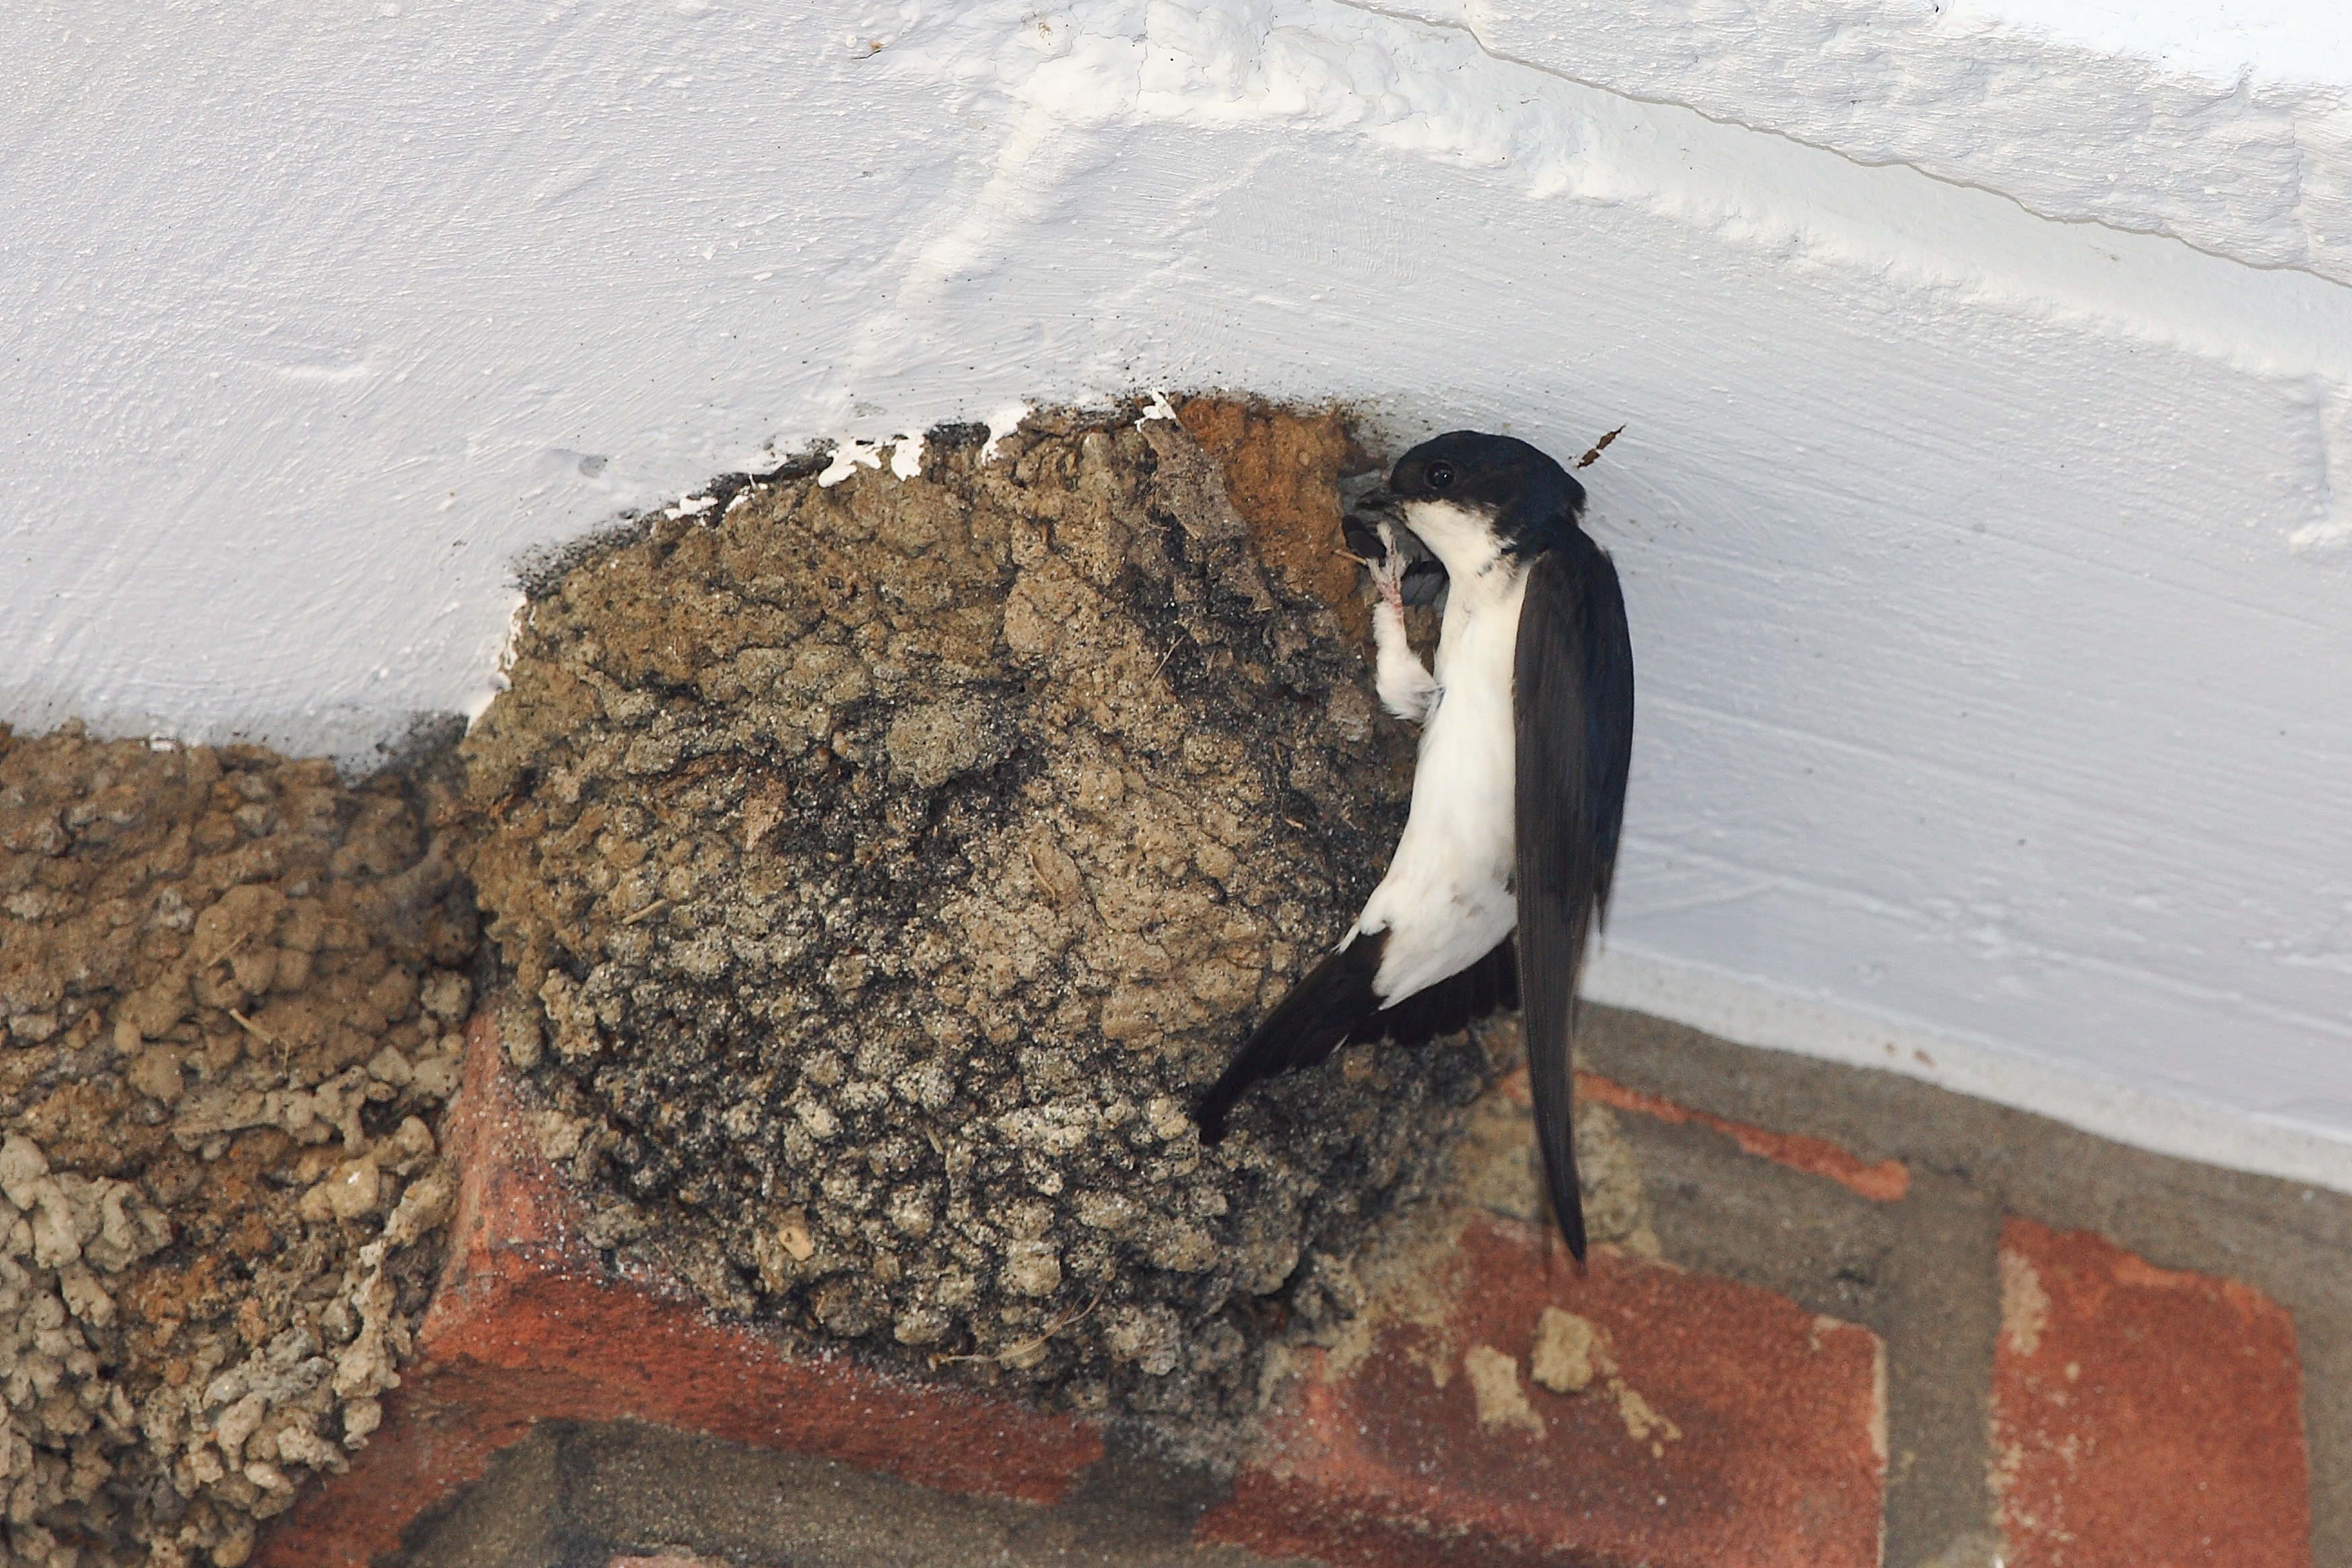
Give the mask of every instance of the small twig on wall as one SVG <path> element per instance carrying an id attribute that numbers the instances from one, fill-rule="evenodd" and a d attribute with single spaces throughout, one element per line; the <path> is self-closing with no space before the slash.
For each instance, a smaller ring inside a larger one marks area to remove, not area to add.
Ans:
<path id="1" fill-rule="evenodd" d="M 956 1363 L 979 1362 L 1008 1362 L 1042 1347 L 1055 1336 L 1087 1318 L 1099 1306 L 1102 1297 L 1099 1292 L 1087 1306 L 1049 1325 L 1036 1336 L 1001 1352 L 969 1353 L 931 1357 L 930 1363 L 933 1367 Z"/>
<path id="2" fill-rule="evenodd" d="M 669 907 L 670 900 L 661 897 L 625 917 L 621 923 L 625 926 L 633 926 L 651 918 Z"/>
<path id="3" fill-rule="evenodd" d="M 1597 460 L 1601 454 L 1627 426 L 1622 425 L 1602 436 L 1573 466 L 1580 470 L 1588 467 Z"/>
<path id="4" fill-rule="evenodd" d="M 227 1011 L 230 1017 L 274 1053 L 280 1068 L 284 1067 L 288 1052 L 286 1047 L 268 1032 L 236 1009 L 231 1007 Z"/>

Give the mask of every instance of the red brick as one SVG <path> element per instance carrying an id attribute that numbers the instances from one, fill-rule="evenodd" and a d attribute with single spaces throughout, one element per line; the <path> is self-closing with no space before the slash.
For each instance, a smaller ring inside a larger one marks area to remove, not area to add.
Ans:
<path id="1" fill-rule="evenodd" d="M 261 1568 L 355 1568 L 396 1547 L 399 1531 L 422 1512 L 482 1473 L 492 1458 L 542 1420 L 635 1418 L 744 1444 L 835 1458 L 946 1490 L 1053 1502 L 1103 1450 L 1095 1426 L 966 1390 L 896 1377 L 845 1360 L 789 1356 L 752 1328 L 719 1321 L 671 1281 L 608 1270 L 579 1235 L 577 1202 L 530 1140 L 486 1009 L 470 1029 L 465 1082 L 445 1126 L 445 1142 L 464 1173 L 449 1259 L 419 1336 L 420 1358 L 387 1401 L 385 1422 L 346 1475 L 313 1491 L 266 1531 L 254 1560 Z"/>
<path id="2" fill-rule="evenodd" d="M 2179 1568 L 2190 1564 L 2226 1564 L 2232 1568 L 2307 1568 L 2311 1563 L 2308 1469 L 2300 1415 L 2300 1364 L 2290 1315 L 2252 1288 L 2231 1279 L 2161 1269 L 2088 1232 L 2060 1232 L 2014 1217 L 2004 1227 L 2001 1253 L 2002 1316 L 1991 1401 L 1997 1492 L 2010 1568 Z"/>
<path id="3" fill-rule="evenodd" d="M 1891 1157 L 1871 1164 L 1835 1143 L 1815 1136 L 1775 1131 L 1686 1108 L 1661 1096 L 1623 1086 L 1592 1073 L 1577 1073 L 1576 1083 L 1579 1093 L 1601 1104 L 1678 1124 L 1698 1124 L 1730 1137 L 1743 1152 L 1834 1181 L 1864 1197 L 1881 1202 L 1900 1201 L 1908 1190 L 1908 1168 Z"/>
<path id="4" fill-rule="evenodd" d="M 1361 1354 L 1319 1354 L 1288 1391 L 1258 1456 L 1242 1469 L 1232 1499 L 1203 1520 L 1202 1536 L 1266 1552 L 1390 1568 L 1551 1561 L 1591 1568 L 1870 1568 L 1879 1563 L 1885 1444 L 1883 1349 L 1869 1331 L 1811 1314 L 1769 1292 L 1600 1249 L 1579 1268 L 1535 1229 L 1479 1216 L 1431 1279 L 1432 1308 L 1388 1317 Z M 1536 1372 L 1559 1383 L 1560 1361 L 1534 1353 L 1549 1309 L 1598 1331 L 1590 1384 L 1574 1394 L 1540 1385 Z"/>

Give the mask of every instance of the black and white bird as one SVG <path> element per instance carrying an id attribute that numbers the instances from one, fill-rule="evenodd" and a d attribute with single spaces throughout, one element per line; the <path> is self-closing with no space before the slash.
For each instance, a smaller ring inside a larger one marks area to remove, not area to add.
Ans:
<path id="1" fill-rule="evenodd" d="M 1549 1194 L 1571 1254 L 1586 1254 L 1572 1138 L 1570 1046 L 1577 981 L 1590 936 L 1609 900 L 1626 787 L 1634 709 L 1631 645 L 1619 581 L 1608 555 L 1580 528 L 1583 487 L 1543 451 L 1509 437 L 1455 431 L 1413 447 L 1392 468 L 1387 501 L 1445 571 L 1446 596 L 1433 675 L 1410 647 L 1400 582 L 1408 563 L 1391 522 L 1379 523 L 1376 690 L 1390 712 L 1423 723 L 1410 814 L 1387 874 L 1339 947 L 1304 976 L 1260 1024 L 1196 1110 L 1203 1142 L 1218 1142 L 1237 1100 L 1258 1080 L 1321 1062 L 1343 1045 L 1387 1039 L 1415 1045 L 1523 1001 L 1522 1022 Z"/>

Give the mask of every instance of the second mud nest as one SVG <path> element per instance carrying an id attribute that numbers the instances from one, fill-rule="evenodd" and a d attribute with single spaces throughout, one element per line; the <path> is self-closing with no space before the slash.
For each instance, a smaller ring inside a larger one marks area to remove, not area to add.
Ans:
<path id="1" fill-rule="evenodd" d="M 1211 1417 L 1249 1405 L 1268 1335 L 1344 1315 L 1359 1295 L 1345 1260 L 1371 1219 L 1421 1186 L 1488 1067 L 1475 1042 L 1363 1050 L 1254 1095 L 1224 1145 L 1204 1152 L 1187 1110 L 1266 1006 L 1339 936 L 1384 869 L 1408 801 L 1412 735 L 1374 710 L 1350 567 L 1337 573 L 1339 423 L 1192 405 L 1185 422 L 1050 415 L 986 450 L 976 429 L 934 431 L 917 479 L 863 469 L 832 488 L 790 471 L 612 538 L 538 583 L 506 692 L 466 746 L 481 832 L 466 854 L 496 943 L 528 1005 L 509 1009 L 505 1046 L 547 1096 L 541 1140 L 590 1190 L 594 1243 L 688 1279 L 719 1308 L 929 1368 L 1029 1385 L 1066 1404 Z"/>

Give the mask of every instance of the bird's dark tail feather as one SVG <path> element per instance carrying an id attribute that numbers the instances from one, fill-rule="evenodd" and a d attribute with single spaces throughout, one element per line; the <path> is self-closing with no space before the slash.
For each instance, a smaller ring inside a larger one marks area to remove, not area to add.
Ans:
<path id="1" fill-rule="evenodd" d="M 1297 984 L 1258 1026 L 1229 1067 L 1202 1099 L 1195 1112 L 1203 1144 L 1215 1144 L 1224 1136 L 1228 1113 L 1244 1092 L 1260 1079 L 1323 1061 L 1381 1006 L 1373 984 L 1389 935 L 1385 931 L 1364 935 L 1328 955 Z"/>
<path id="2" fill-rule="evenodd" d="M 1254 1032 L 1224 1073 L 1202 1098 L 1195 1112 L 1204 1145 L 1222 1140 L 1231 1109 L 1255 1083 L 1281 1073 L 1319 1064 L 1342 1046 L 1388 1039 L 1415 1047 L 1502 1010 L 1518 1007 L 1520 997 L 1514 942 L 1508 935 L 1476 963 L 1384 1009 L 1373 986 L 1389 933 L 1382 931 L 1365 935 L 1328 956 L 1295 985 Z"/>
<path id="3" fill-rule="evenodd" d="M 1518 1008 L 1520 1000 L 1515 942 L 1509 935 L 1473 965 L 1408 997 L 1368 1019 L 1350 1037 L 1349 1043 L 1369 1043 L 1384 1037 L 1411 1047 L 1457 1032 L 1499 1011 Z"/>

